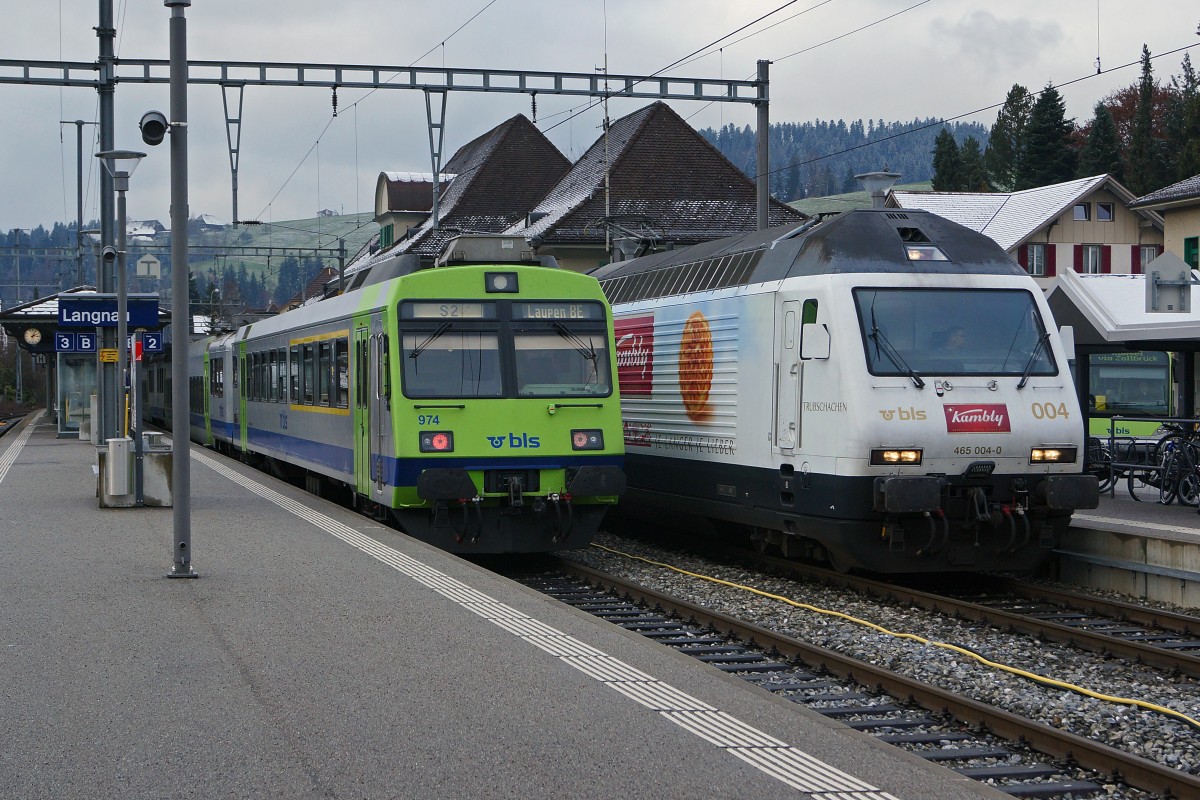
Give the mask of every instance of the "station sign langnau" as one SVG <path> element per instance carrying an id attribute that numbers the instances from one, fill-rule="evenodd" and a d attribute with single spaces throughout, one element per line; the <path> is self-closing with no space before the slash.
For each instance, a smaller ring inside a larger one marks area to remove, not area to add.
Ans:
<path id="1" fill-rule="evenodd" d="M 58 323 L 60 327 L 118 328 L 118 300 L 114 294 L 93 294 L 74 297 L 60 296 L 58 302 L 59 306 Z M 127 324 L 129 328 L 146 327 L 159 327 L 159 312 L 158 295 L 151 296 L 128 296 L 127 301 Z"/>

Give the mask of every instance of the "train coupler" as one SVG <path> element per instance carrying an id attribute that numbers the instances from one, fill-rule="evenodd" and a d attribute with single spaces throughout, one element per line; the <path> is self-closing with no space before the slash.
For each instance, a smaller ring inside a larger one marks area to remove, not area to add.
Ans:
<path id="1" fill-rule="evenodd" d="M 929 529 L 929 538 L 924 546 L 915 551 L 917 555 L 935 555 L 945 546 L 949 538 L 949 522 L 944 511 L 939 508 L 932 512 L 925 512 L 924 516 L 928 523 Z"/>
<path id="2" fill-rule="evenodd" d="M 552 493 L 547 496 L 547 500 L 551 503 L 555 511 L 555 533 L 551 540 L 556 543 L 564 541 L 568 538 L 573 528 L 574 520 L 572 497 L 570 493 L 564 492 L 562 493 Z"/>

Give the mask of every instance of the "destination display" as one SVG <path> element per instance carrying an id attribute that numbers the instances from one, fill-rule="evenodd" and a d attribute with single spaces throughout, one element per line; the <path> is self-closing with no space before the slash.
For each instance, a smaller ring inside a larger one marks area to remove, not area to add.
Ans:
<path id="1" fill-rule="evenodd" d="M 601 305 L 597 303 L 537 302 L 519 302 L 513 304 L 513 319 L 578 320 L 603 320 L 603 310 Z"/>
<path id="2" fill-rule="evenodd" d="M 463 302 L 434 302 L 407 302 L 403 304 L 402 316 L 415 319 L 482 319 L 495 317 L 495 308 L 493 303 Z"/>

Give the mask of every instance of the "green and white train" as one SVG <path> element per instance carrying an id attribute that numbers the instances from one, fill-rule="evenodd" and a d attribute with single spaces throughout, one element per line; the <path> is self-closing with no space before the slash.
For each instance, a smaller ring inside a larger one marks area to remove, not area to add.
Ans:
<path id="1" fill-rule="evenodd" d="M 358 509 L 392 522 L 408 534 L 448 550 L 463 553 L 537 552 L 585 546 L 624 489 L 623 448 L 611 310 L 595 278 L 539 263 L 465 263 L 463 258 L 424 268 L 415 256 L 400 256 L 354 274 L 345 293 L 192 345 L 189 357 L 192 439 L 264 464 L 281 476 L 305 480 L 311 491 L 341 490 Z M 164 408 L 165 380 L 151 378 L 148 409 Z M 465 236 L 447 251 L 460 255 L 471 245 Z"/>

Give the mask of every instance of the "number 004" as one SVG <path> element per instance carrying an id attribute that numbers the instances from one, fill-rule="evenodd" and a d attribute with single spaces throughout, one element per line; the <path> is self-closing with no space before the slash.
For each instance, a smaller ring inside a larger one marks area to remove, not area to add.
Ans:
<path id="1" fill-rule="evenodd" d="M 1039 420 L 1046 419 L 1069 418 L 1070 414 L 1064 402 L 1056 404 L 1047 402 L 1049 403 L 1033 403 L 1031 408 L 1034 418 Z"/>

